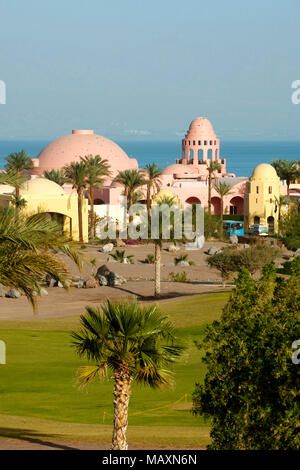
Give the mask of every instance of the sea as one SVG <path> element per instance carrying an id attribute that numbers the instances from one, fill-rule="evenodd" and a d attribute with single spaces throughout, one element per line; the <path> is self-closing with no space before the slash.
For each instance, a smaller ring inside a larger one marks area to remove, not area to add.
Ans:
<path id="1" fill-rule="evenodd" d="M 273 159 L 300 160 L 300 141 L 222 141 L 220 149 L 220 158 L 227 158 L 227 171 L 236 175 L 249 177 L 256 166 L 261 163 L 271 163 Z M 181 141 L 119 141 L 115 140 L 123 149 L 129 157 L 137 159 L 140 168 L 143 168 L 146 164 L 154 162 L 159 166 L 163 168 L 174 163 L 177 158 L 181 158 Z M 8 141 L 2 140 L 0 143 L 0 168 L 4 168 L 5 162 L 4 158 L 11 152 L 17 152 L 24 148 L 31 157 L 37 157 L 40 152 L 51 141 L 41 140 L 12 140 Z"/>

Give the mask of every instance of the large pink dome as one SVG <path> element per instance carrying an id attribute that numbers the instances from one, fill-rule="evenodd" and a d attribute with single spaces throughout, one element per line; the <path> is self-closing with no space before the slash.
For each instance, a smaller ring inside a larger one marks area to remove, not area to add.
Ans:
<path id="1" fill-rule="evenodd" d="M 216 136 L 211 123 L 207 118 L 202 117 L 198 117 L 193 120 L 190 125 L 187 133 L 186 136 L 187 140 L 189 138 L 203 139 L 207 138 L 207 139 L 211 138 L 215 139 L 217 137 Z"/>
<path id="2" fill-rule="evenodd" d="M 88 155 L 100 155 L 101 158 L 107 159 L 111 167 L 111 170 L 114 176 L 119 170 L 132 169 L 138 169 L 138 164 L 136 159 L 129 158 L 119 145 L 104 137 L 96 134 L 91 130 L 73 130 L 71 134 L 66 135 L 55 140 L 45 147 L 34 161 L 35 167 L 33 173 L 41 174 L 45 170 L 49 170 L 53 169 L 57 170 L 74 161 L 80 161 L 80 158 Z"/>

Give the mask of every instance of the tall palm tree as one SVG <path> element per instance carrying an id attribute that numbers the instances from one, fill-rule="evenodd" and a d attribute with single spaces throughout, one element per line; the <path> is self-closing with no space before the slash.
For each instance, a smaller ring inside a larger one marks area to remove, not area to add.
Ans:
<path id="1" fill-rule="evenodd" d="M 87 172 L 88 172 L 86 163 L 82 161 L 78 162 L 72 162 L 64 167 L 65 174 L 67 181 L 71 183 L 73 188 L 76 189 L 78 197 L 78 212 L 79 234 L 79 240 L 82 244 L 83 240 L 83 226 L 82 217 L 83 201 L 84 191 L 87 185 Z"/>
<path id="2" fill-rule="evenodd" d="M 15 172 L 17 179 L 15 186 L 16 193 L 16 197 L 19 197 L 19 193 L 20 185 L 18 182 L 19 181 L 23 171 L 31 169 L 34 167 L 31 157 L 27 155 L 26 151 L 24 149 L 19 152 L 11 153 L 5 158 L 6 162 L 5 168 L 9 172 Z"/>
<path id="3" fill-rule="evenodd" d="M 288 201 L 290 201 L 290 185 L 292 181 L 300 177 L 300 162 L 295 160 L 290 161 L 288 160 L 283 160 L 277 159 L 272 162 L 272 166 L 276 169 L 277 174 L 281 180 L 285 180 L 287 185 L 287 193 Z"/>
<path id="4" fill-rule="evenodd" d="M 67 181 L 64 170 L 54 170 L 54 169 L 49 171 L 47 170 L 43 172 L 44 177 L 56 183 L 61 186 L 63 186 Z"/>
<path id="5" fill-rule="evenodd" d="M 81 157 L 81 159 L 87 166 L 87 170 L 86 181 L 88 190 L 87 193 L 91 208 L 91 238 L 94 238 L 96 235 L 96 219 L 94 209 L 94 194 L 96 189 L 100 189 L 105 181 L 105 177 L 109 176 L 111 174 L 110 170 L 110 166 L 107 159 L 102 159 L 99 154 L 95 156 L 89 155 L 84 157 Z"/>
<path id="6" fill-rule="evenodd" d="M 219 194 L 221 201 L 221 213 L 220 232 L 220 237 L 223 238 L 223 225 L 224 205 L 224 197 L 228 195 L 232 194 L 230 185 L 224 182 L 217 181 L 216 183 L 215 181 L 214 187 L 215 191 Z"/>
<path id="7" fill-rule="evenodd" d="M 211 160 L 209 165 L 207 169 L 208 169 L 208 210 L 209 218 L 211 215 L 211 201 L 212 185 L 212 181 L 214 172 L 217 171 L 221 169 L 221 165 L 220 164 L 216 162 Z"/>
<path id="8" fill-rule="evenodd" d="M 114 415 L 112 445 L 111 450 L 128 450 L 127 440 L 128 410 L 132 382 L 155 388 L 172 384 L 172 373 L 168 368 L 182 353 L 183 347 L 177 342 L 173 326 L 164 315 L 160 313 L 155 305 L 143 307 L 138 306 L 136 302 L 116 301 L 108 301 L 100 308 L 86 307 L 86 315 L 81 315 L 81 329 L 77 332 L 72 332 L 73 343 L 79 356 L 84 356 L 97 364 L 82 367 L 79 371 L 79 377 L 84 385 L 90 383 L 93 379 L 109 377 L 114 381 Z"/>
<path id="9" fill-rule="evenodd" d="M 148 217 L 150 217 L 151 213 L 151 197 L 160 190 L 160 188 L 162 184 L 162 182 L 160 178 L 162 171 L 162 169 L 155 164 L 157 163 L 151 163 L 153 164 L 148 164 L 145 166 L 147 182 L 146 181 L 147 189 L 147 197 L 146 199 L 147 203 L 147 207 Z"/>
<path id="10" fill-rule="evenodd" d="M 128 209 L 132 206 L 134 194 L 136 190 L 147 183 L 145 174 L 143 170 L 137 170 L 133 169 L 135 170 L 130 170 L 120 171 L 116 177 L 115 177 L 114 181 L 121 184 L 124 188 L 124 195 L 127 197 Z M 129 222 L 133 222 L 133 215 L 129 215 Z"/>

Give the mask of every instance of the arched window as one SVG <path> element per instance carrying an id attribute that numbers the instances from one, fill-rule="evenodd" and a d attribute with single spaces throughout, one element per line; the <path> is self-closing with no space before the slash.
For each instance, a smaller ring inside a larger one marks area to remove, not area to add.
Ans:
<path id="1" fill-rule="evenodd" d="M 268 191 L 269 189 L 269 194 L 272 194 L 272 186 L 269 186 Z"/>
<path id="2" fill-rule="evenodd" d="M 260 223 L 260 217 L 259 216 L 255 216 L 254 219 L 254 223 L 255 225 L 259 225 Z"/>

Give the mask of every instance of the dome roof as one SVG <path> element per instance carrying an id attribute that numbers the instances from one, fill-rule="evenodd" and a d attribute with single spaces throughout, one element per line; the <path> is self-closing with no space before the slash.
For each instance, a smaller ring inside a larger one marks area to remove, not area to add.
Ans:
<path id="1" fill-rule="evenodd" d="M 196 170 L 186 165 L 178 164 L 173 164 L 168 166 L 162 171 L 162 175 L 169 175 L 178 174 L 183 175 L 187 174 L 195 173 Z"/>
<path id="2" fill-rule="evenodd" d="M 178 196 L 168 189 L 161 189 L 152 199 L 152 203 L 155 204 L 156 204 L 162 201 L 163 199 L 168 198 L 173 199 L 175 204 L 179 202 L 179 200 Z"/>
<path id="3" fill-rule="evenodd" d="M 198 139 L 208 138 L 215 139 L 216 135 L 214 131 L 211 123 L 207 118 L 201 117 L 196 117 L 191 123 L 189 127 L 189 129 L 186 135 L 186 138 L 200 138 Z"/>
<path id="4" fill-rule="evenodd" d="M 253 179 L 260 180 L 269 179 L 273 179 L 278 180 L 279 178 L 274 167 L 273 166 L 269 164 L 263 163 L 255 167 L 251 176 L 251 180 Z"/>
<path id="5" fill-rule="evenodd" d="M 80 158 L 88 155 L 100 155 L 102 159 L 107 159 L 111 167 L 111 171 L 115 174 L 120 170 L 139 168 L 135 159 L 130 159 L 120 146 L 105 137 L 96 134 L 91 130 L 73 130 L 71 134 L 66 135 L 55 140 L 46 146 L 37 157 L 39 161 L 37 172 L 41 173 L 46 169 L 60 169 L 73 161 L 80 161 Z"/>
<path id="6" fill-rule="evenodd" d="M 66 194 L 61 186 L 54 182 L 45 178 L 34 178 L 27 181 L 21 186 L 20 191 L 20 195 L 25 196 L 23 197 L 30 196 L 60 196 Z"/>

